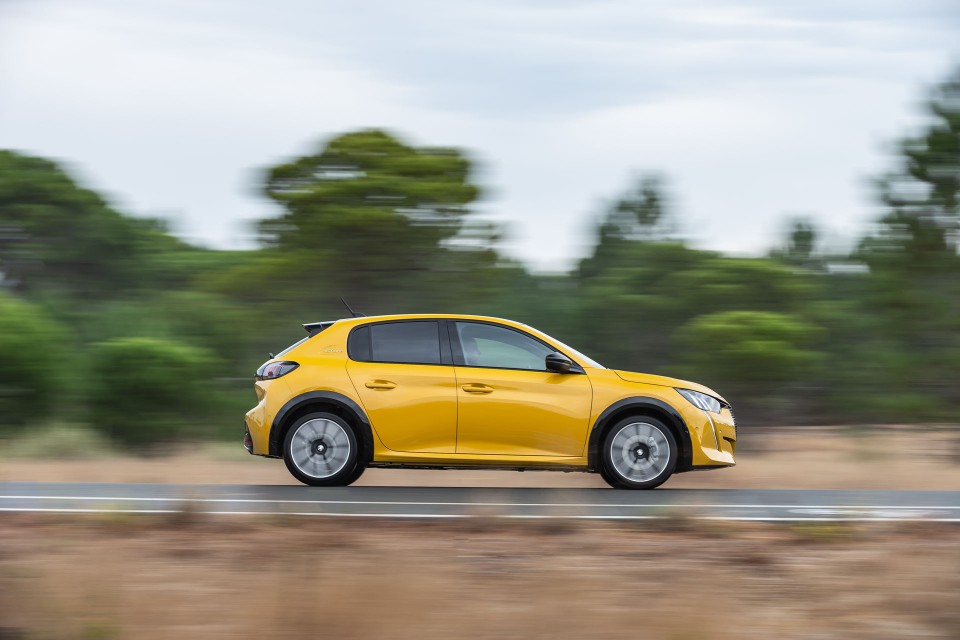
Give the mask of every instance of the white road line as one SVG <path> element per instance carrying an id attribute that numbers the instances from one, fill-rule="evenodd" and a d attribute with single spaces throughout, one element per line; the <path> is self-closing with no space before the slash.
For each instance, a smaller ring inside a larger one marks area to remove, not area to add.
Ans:
<path id="1" fill-rule="evenodd" d="M 0 512 L 51 513 L 116 513 L 165 514 L 182 513 L 178 510 L 158 510 L 136 509 L 106 509 L 84 508 L 35 508 L 25 507 L 21 508 L 13 507 L 0 507 Z"/>
<path id="2" fill-rule="evenodd" d="M 215 511 L 203 512 L 206 515 L 249 516 L 304 516 L 334 518 L 436 519 L 460 519 L 487 518 L 531 520 L 547 519 L 594 520 L 649 520 L 660 519 L 659 516 L 640 515 L 636 516 L 626 515 L 595 516 L 579 515 L 509 514 L 487 516 L 470 514 L 424 514 L 420 513 L 408 514 L 303 512 Z M 772 522 L 776 521 L 787 522 L 888 522 L 891 518 L 877 517 L 814 517 L 740 516 L 692 516 L 697 520 Z M 115 513 L 138 514 L 174 514 L 182 512 L 175 510 L 105 509 L 57 508 L 0 508 L 0 512 L 51 513 L 75 513 L 94 514 Z M 894 518 L 898 522 L 935 522 L 960 523 L 960 518 L 911 518 Z"/>
<path id="3" fill-rule="evenodd" d="M 826 505 L 788 504 L 696 504 L 687 503 L 665 504 L 652 504 L 552 503 L 486 502 L 439 502 L 405 501 L 297 500 L 246 498 L 147 497 L 117 496 L 54 496 L 0 495 L 0 500 L 48 500 L 121 502 L 125 501 L 142 502 L 167 502 L 285 504 L 367 505 L 430 506 L 525 507 L 615 508 L 743 508 L 748 509 L 759 508 L 782 509 L 869 509 L 874 510 L 897 509 L 941 509 L 960 510 L 960 505 L 930 506 L 920 505 Z"/>

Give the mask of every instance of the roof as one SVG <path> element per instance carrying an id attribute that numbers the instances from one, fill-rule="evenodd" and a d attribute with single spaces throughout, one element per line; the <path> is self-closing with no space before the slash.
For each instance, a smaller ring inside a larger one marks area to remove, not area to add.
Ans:
<path id="1" fill-rule="evenodd" d="M 334 321 L 313 322 L 304 324 L 304 327 L 313 326 L 319 326 L 323 324 L 341 323 L 360 324 L 372 321 L 407 320 L 420 319 L 454 319 L 469 320 L 490 321 L 517 326 L 528 327 L 523 323 L 508 319 L 496 317 L 465 314 L 459 314 L 439 313 L 437 314 L 421 313 L 419 314 L 389 314 L 374 316 L 363 316 L 344 318 Z"/>

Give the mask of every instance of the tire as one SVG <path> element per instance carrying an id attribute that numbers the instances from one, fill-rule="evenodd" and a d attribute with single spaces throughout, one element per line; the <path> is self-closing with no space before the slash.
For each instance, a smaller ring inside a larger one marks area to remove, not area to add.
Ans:
<path id="1" fill-rule="evenodd" d="M 601 453 L 600 473 L 606 482 L 614 488 L 633 489 L 652 489 L 664 483 L 674 472 L 678 458 L 678 445 L 670 429 L 661 421 L 648 416 L 633 416 L 621 420 L 610 429 L 604 438 Z"/>
<path id="2" fill-rule="evenodd" d="M 366 465 L 358 459 L 354 466 L 354 470 L 348 475 L 343 478 L 342 486 L 352 485 L 362 475 L 366 468 Z"/>
<path id="3" fill-rule="evenodd" d="M 345 486 L 356 480 L 363 471 L 363 465 L 359 460 L 358 440 L 352 428 L 341 417 L 325 412 L 317 412 L 305 415 L 296 420 L 287 431 L 284 441 L 284 460 L 288 470 L 300 482 L 313 486 Z"/>

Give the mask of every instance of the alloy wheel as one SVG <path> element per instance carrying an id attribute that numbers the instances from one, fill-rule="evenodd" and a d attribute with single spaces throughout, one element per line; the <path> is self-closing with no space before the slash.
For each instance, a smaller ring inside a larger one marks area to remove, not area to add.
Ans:
<path id="1" fill-rule="evenodd" d="M 305 422 L 298 427 L 292 437 L 290 444 L 291 459 L 297 469 L 307 476 L 318 479 L 328 478 L 340 472 L 350 459 L 351 449 L 351 442 L 343 426 L 332 420 L 321 418 L 316 418 Z"/>
<path id="2" fill-rule="evenodd" d="M 634 422 L 623 426 L 610 441 L 610 460 L 617 473 L 625 479 L 634 482 L 648 482 L 662 474 L 668 466 L 671 452 L 668 438 L 659 427 L 646 422 Z"/>

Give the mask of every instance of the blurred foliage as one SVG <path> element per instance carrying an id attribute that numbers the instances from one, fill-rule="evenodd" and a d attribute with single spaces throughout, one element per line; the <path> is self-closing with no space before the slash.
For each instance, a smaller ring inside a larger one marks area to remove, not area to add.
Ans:
<path id="1" fill-rule="evenodd" d="M 89 428 L 72 424 L 63 424 L 55 423 L 47 426 L 32 428 L 3 443 L 3 455 L 8 458 L 53 459 L 73 460 L 102 458 L 107 457 L 114 453 L 113 442 L 101 433 Z"/>
<path id="2" fill-rule="evenodd" d="M 171 286 L 182 280 L 180 270 L 170 269 L 169 257 L 178 252 L 197 252 L 169 234 L 160 221 L 126 217 L 108 207 L 101 197 L 92 191 L 81 188 L 56 164 L 48 160 L 0 150 L 0 267 L 7 287 L 25 293 L 35 293 L 45 289 L 61 289 L 73 294 L 109 296 L 121 291 L 134 291 L 153 286 Z"/>
<path id="3" fill-rule="evenodd" d="M 920 135 L 902 140 L 899 144 L 898 162 L 895 169 L 877 181 L 879 196 L 887 211 L 881 219 L 878 232 L 864 240 L 861 246 L 863 258 L 874 268 L 898 270 L 913 273 L 938 272 L 950 267 L 956 268 L 958 234 L 960 230 L 960 111 L 960 70 L 956 70 L 948 80 L 932 90 L 925 109 L 931 121 Z"/>
<path id="4" fill-rule="evenodd" d="M 4 362 L 0 370 L 0 433 L 31 420 L 41 419 L 53 413 L 57 406 L 58 389 L 63 379 L 63 345 L 65 334 L 58 325 L 45 315 L 39 307 L 0 292 L 0 361 Z"/>
<path id="5" fill-rule="evenodd" d="M 781 248 L 771 250 L 771 257 L 785 263 L 799 267 L 814 269 L 822 268 L 821 258 L 816 254 L 817 230 L 814 224 L 810 220 L 801 218 L 793 220 L 785 245 Z"/>
<path id="6" fill-rule="evenodd" d="M 95 346 L 92 358 L 90 397 L 90 425 L 123 444 L 137 445 L 174 440 L 185 433 L 188 428 L 205 417 L 209 403 L 210 380 L 218 365 L 213 354 L 204 349 L 157 338 L 135 337 L 113 339 Z"/>
<path id="7" fill-rule="evenodd" d="M 948 420 L 960 407 L 960 267 L 958 256 L 960 165 L 960 76 L 959 72 L 931 92 L 924 129 L 898 144 L 891 172 L 877 180 L 878 220 L 849 256 L 821 252 L 818 229 L 807 219 L 793 220 L 781 244 L 765 258 L 734 258 L 685 246 L 664 177 L 646 174 L 610 204 L 596 224 L 594 249 L 567 275 L 537 275 L 497 252 L 500 229 L 478 219 L 472 207 L 480 194 L 469 155 L 459 149 L 414 147 L 384 130 L 363 130 L 336 136 L 307 155 L 265 170 L 260 188 L 278 207 L 278 215 L 258 223 L 262 247 L 247 251 L 217 251 L 193 247 L 168 234 L 161 222 L 123 216 L 53 161 L 0 151 L 0 306 L 0 428 L 53 416 L 72 421 L 86 415 L 91 426 L 124 444 L 137 445 L 187 436 L 237 435 L 241 412 L 252 404 L 251 373 L 266 357 L 303 336 L 301 322 L 343 317 L 339 295 L 365 313 L 458 312 L 511 317 L 546 331 L 611 367 L 692 378 L 725 393 L 743 424 Z"/>
<path id="8" fill-rule="evenodd" d="M 473 246 L 482 250 L 464 251 L 448 244 L 464 230 L 471 204 L 479 195 L 479 188 L 470 181 L 471 162 L 460 150 L 445 148 L 413 148 L 382 130 L 369 130 L 341 135 L 328 142 L 318 153 L 293 160 L 267 171 L 263 192 L 283 208 L 282 216 L 262 221 L 259 228 L 266 247 L 281 252 L 282 258 L 273 260 L 274 275 L 295 286 L 294 296 L 321 281 L 335 285 L 325 294 L 336 301 L 336 293 L 346 293 L 359 306 L 381 305 L 397 293 L 397 281 L 426 284 L 447 274 L 468 272 L 493 261 L 495 255 L 488 248 L 480 227 L 471 226 Z"/>
<path id="9" fill-rule="evenodd" d="M 738 408 L 743 415 L 744 410 L 761 411 L 763 407 L 782 408 L 790 407 L 790 398 L 778 397 L 778 392 L 789 390 L 789 386 L 818 375 L 817 367 L 823 355 L 812 349 L 817 330 L 814 326 L 794 315 L 761 311 L 726 311 L 699 316 L 681 327 L 678 332 L 680 367 L 694 376 L 702 376 L 707 379 L 725 381 L 725 392 L 728 397 L 744 399 L 750 405 Z M 752 404 L 761 404 L 756 408 Z"/>

